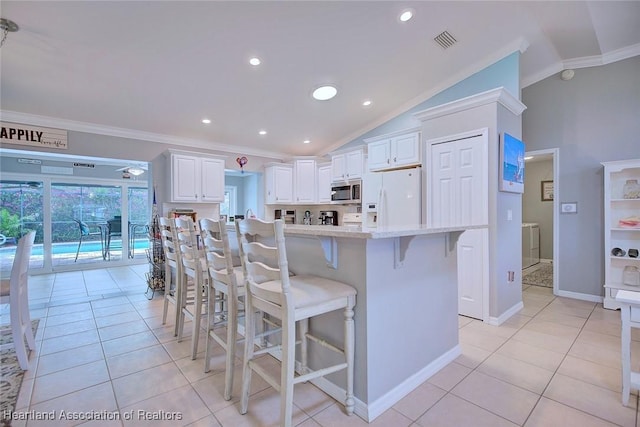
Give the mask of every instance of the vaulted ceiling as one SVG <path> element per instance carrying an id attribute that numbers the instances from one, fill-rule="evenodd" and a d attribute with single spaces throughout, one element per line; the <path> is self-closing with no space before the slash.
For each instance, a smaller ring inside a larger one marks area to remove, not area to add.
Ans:
<path id="1" fill-rule="evenodd" d="M 124 131 L 152 140 L 192 141 L 216 149 L 243 147 L 248 154 L 322 155 L 519 49 L 521 53 L 521 83 L 525 86 L 566 69 L 607 63 L 640 54 L 640 1 L 498 1 L 412 1 L 273 1 L 269 2 L 219 1 L 67 1 L 2 1 L 1 17 L 14 21 L 21 28 L 7 37 L 1 51 L 0 85 L 2 120 L 26 118 L 34 124 L 47 118 L 63 119 L 68 124 L 89 124 L 105 132 Z M 337 86 L 338 96 L 326 101 L 315 101 L 310 94 L 317 86 L 328 83 Z M 433 39 L 445 30 L 457 41 L 445 50 Z M 401 11 L 413 10 L 413 18 L 406 22 L 399 21 Z M 248 64 L 251 57 L 261 58 L 258 67 Z M 367 98 L 372 104 L 366 108 L 361 104 Z M 200 122 L 208 117 L 210 124 Z"/>

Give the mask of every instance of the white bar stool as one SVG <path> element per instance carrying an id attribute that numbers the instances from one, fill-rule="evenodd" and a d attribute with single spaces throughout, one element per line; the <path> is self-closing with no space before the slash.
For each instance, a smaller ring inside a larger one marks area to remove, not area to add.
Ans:
<path id="1" fill-rule="evenodd" d="M 621 316 L 622 324 L 621 339 L 622 381 L 623 386 L 622 393 L 622 402 L 624 406 L 628 406 L 631 389 L 640 389 L 640 372 L 631 371 L 631 327 L 640 328 L 640 292 L 624 290 L 619 290 L 616 295 L 615 300 L 621 304 Z"/>

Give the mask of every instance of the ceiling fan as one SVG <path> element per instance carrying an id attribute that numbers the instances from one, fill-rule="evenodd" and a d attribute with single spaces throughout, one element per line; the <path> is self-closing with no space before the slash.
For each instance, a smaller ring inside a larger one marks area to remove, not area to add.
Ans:
<path id="1" fill-rule="evenodd" d="M 134 176 L 138 176 L 143 174 L 144 172 L 148 170 L 148 166 L 146 165 L 133 165 L 129 166 L 126 166 L 115 170 L 118 171 L 122 171 L 123 173 L 127 173 Z"/>

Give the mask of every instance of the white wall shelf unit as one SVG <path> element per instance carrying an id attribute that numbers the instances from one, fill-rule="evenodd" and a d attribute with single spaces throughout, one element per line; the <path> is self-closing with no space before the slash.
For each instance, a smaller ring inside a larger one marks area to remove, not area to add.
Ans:
<path id="1" fill-rule="evenodd" d="M 601 163 L 604 167 L 604 240 L 605 288 L 604 307 L 610 309 L 620 308 L 620 303 L 614 299 L 618 291 L 622 289 L 631 291 L 640 292 L 640 287 L 625 284 L 624 270 L 627 266 L 640 268 L 640 258 L 629 256 L 630 249 L 640 250 L 640 198 L 625 199 L 624 191 L 625 185 L 630 181 L 636 180 L 640 183 L 640 159 Z M 623 256 L 617 256 L 612 252 L 617 248 L 625 252 Z M 634 218 L 638 220 L 634 226 Z"/>

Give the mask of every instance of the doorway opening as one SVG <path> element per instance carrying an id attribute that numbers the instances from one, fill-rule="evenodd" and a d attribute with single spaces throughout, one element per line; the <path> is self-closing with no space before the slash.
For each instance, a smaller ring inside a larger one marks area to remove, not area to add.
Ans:
<path id="1" fill-rule="evenodd" d="M 538 150 L 525 153 L 526 165 L 522 212 L 522 277 L 523 286 L 538 286 L 552 288 L 554 295 L 558 293 L 558 248 L 559 170 L 558 148 Z"/>

